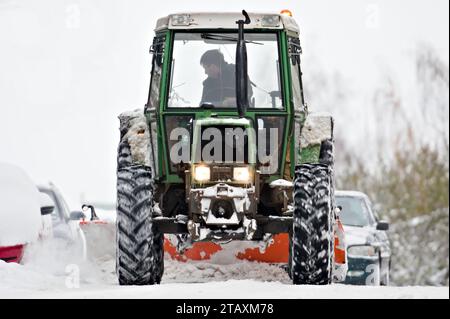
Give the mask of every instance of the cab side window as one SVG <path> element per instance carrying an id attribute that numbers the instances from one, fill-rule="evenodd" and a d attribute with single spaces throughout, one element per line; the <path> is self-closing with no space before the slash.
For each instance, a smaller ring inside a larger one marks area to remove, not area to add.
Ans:
<path id="1" fill-rule="evenodd" d="M 290 65 L 292 88 L 292 97 L 294 105 L 295 110 L 303 110 L 304 100 L 303 92 L 302 77 L 301 79 L 302 74 L 300 64 L 300 56 L 302 52 L 299 38 L 289 37 L 288 40 L 289 49 Z"/>

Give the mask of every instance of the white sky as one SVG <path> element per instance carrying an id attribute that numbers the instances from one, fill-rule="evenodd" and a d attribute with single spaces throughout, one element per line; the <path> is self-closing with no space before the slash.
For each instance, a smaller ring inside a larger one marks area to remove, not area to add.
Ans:
<path id="1" fill-rule="evenodd" d="M 358 107 L 355 117 L 364 116 L 363 105 L 372 93 L 371 88 L 376 85 L 387 69 L 402 83 L 401 92 L 407 97 L 411 89 L 409 85 L 414 74 L 413 63 L 414 50 L 422 41 L 433 46 L 448 65 L 449 47 L 449 2 L 445 0 L 366 0 L 338 0 L 268 1 L 264 0 L 190 1 L 159 1 L 128 0 L 0 0 L 0 160 L 14 163 L 25 169 L 38 182 L 53 180 L 73 205 L 79 202 L 81 192 L 90 200 L 114 202 L 115 193 L 116 148 L 119 136 L 117 115 L 125 110 L 143 107 L 147 98 L 151 57 L 148 52 L 157 18 L 173 12 L 190 11 L 279 11 L 286 8 L 292 11 L 301 28 L 304 52 L 303 70 L 307 78 L 309 61 L 318 61 L 325 70 L 340 72 L 355 91 L 353 107 Z M 320 105 L 309 105 L 314 109 L 320 109 Z"/>

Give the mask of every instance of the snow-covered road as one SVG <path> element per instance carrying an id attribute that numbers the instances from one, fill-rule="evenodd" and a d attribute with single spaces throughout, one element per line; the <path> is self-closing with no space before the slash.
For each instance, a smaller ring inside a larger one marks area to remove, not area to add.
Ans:
<path id="1" fill-rule="evenodd" d="M 24 265 L 8 264 L 0 261 L 0 298 L 165 298 L 190 299 L 205 298 L 222 299 L 235 298 L 239 299 L 286 298 L 413 298 L 449 298 L 449 287 L 379 287 L 351 286 L 336 284 L 329 286 L 292 286 L 285 271 L 278 266 L 241 261 L 232 263 L 216 264 L 208 262 L 182 263 L 166 259 L 165 273 L 162 284 L 157 286 L 145 286 L 123 287 L 118 285 L 114 272 L 114 260 L 110 259 L 99 260 L 95 263 L 89 262 L 74 263 L 66 258 L 55 259 L 53 255 L 40 252 L 38 258 L 29 255 Z"/>

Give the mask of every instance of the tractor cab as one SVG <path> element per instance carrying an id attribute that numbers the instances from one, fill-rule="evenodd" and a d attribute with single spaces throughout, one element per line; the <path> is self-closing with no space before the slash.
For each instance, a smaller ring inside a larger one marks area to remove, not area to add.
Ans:
<path id="1" fill-rule="evenodd" d="M 291 179 L 293 174 L 291 170 L 288 133 L 292 129 L 291 120 L 295 110 L 304 112 L 304 106 L 301 85 L 299 57 L 299 30 L 295 21 L 287 14 L 249 14 L 245 16 L 241 13 L 179 13 L 159 19 L 155 30 L 156 34 L 151 49 L 153 56 L 152 80 L 146 111 L 155 131 L 159 128 L 161 140 L 155 141 L 164 148 L 165 158 L 160 158 L 154 172 L 163 180 L 183 182 L 185 166 L 179 164 L 194 162 L 192 144 L 202 144 L 202 135 L 195 136 L 200 141 L 194 141 L 195 126 L 202 124 L 203 129 L 197 128 L 203 132 L 210 126 L 204 119 L 213 118 L 217 129 L 222 131 L 222 139 L 226 139 L 225 130 L 240 128 L 248 133 L 250 126 L 253 130 L 255 139 L 249 143 L 242 142 L 246 147 L 244 156 L 248 158 L 248 152 L 255 152 L 255 169 L 262 167 L 263 178 L 272 181 L 283 177 L 286 169 L 286 177 Z M 211 154 L 211 158 L 204 158 L 206 162 L 225 162 L 225 150 L 221 149 L 221 154 Z M 260 142 L 257 138 L 263 139 L 266 149 L 257 156 L 256 147 Z M 241 125 L 244 117 L 250 124 Z M 227 125 L 219 124 L 223 119 Z"/>

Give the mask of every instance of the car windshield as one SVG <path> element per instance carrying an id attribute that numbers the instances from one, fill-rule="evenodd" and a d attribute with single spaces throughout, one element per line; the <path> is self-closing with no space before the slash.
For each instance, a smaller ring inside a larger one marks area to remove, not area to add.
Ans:
<path id="1" fill-rule="evenodd" d="M 236 55 L 237 33 L 193 33 L 179 32 L 175 33 L 171 67 L 170 91 L 168 101 L 168 108 L 188 108 L 209 107 L 236 108 L 235 77 L 235 61 Z M 249 80 L 248 85 L 249 107 L 282 109 L 281 89 L 279 71 L 279 61 L 277 33 L 245 33 L 245 37 L 247 49 L 248 73 Z"/>
<path id="2" fill-rule="evenodd" d="M 356 226 L 361 227 L 370 225 L 373 221 L 367 206 L 363 198 L 346 196 L 336 196 L 336 204 L 342 208 L 340 215 L 340 218 L 343 224 L 349 226 Z"/>

